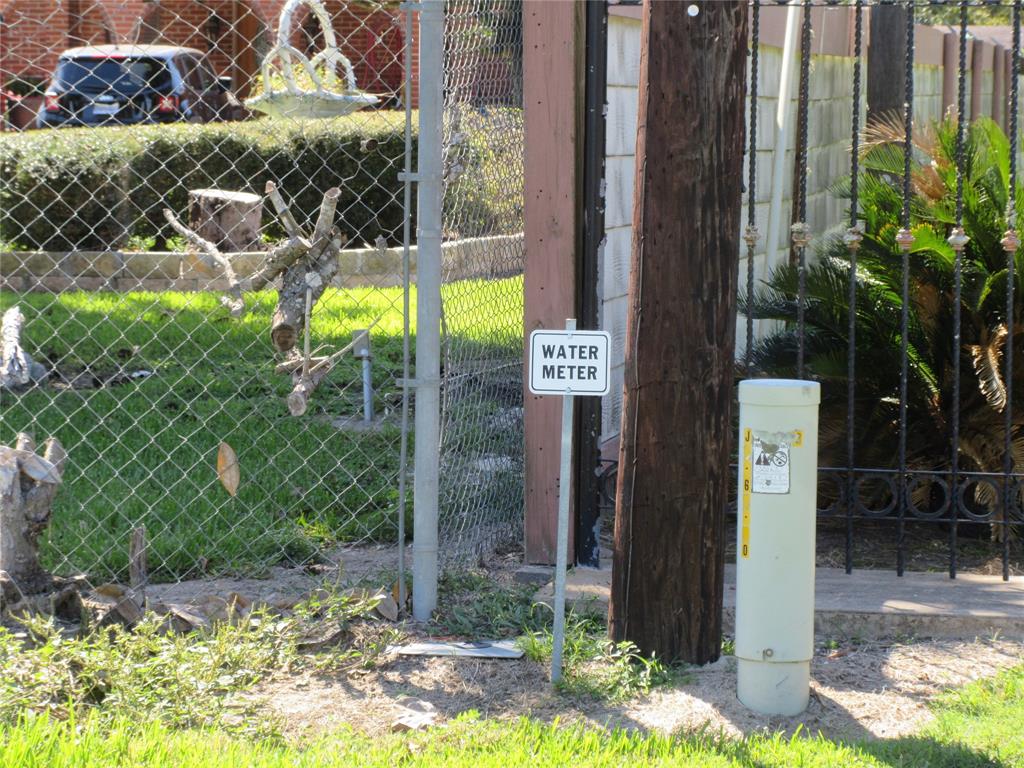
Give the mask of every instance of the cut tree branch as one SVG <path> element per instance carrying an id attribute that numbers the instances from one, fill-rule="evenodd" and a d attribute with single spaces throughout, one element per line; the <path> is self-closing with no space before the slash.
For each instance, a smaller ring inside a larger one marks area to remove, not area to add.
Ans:
<path id="1" fill-rule="evenodd" d="M 244 312 L 245 308 L 241 285 L 234 270 L 229 258 L 223 255 L 215 245 L 181 223 L 170 209 L 164 209 L 164 215 L 169 224 L 195 248 L 199 254 L 205 254 L 209 257 L 206 263 L 210 266 L 220 266 L 224 273 L 229 285 L 228 291 L 232 297 L 222 297 L 221 301 L 223 305 L 227 307 L 233 317 L 240 317 Z"/>

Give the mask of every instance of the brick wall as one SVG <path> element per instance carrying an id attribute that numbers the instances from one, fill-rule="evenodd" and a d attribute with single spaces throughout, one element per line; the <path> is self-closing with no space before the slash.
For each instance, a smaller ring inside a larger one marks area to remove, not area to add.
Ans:
<path id="1" fill-rule="evenodd" d="M 67 7 L 64 3 L 47 0 L 9 0 L 6 4 L 0 3 L 0 10 L 4 18 L 2 33 L 3 52 L 0 56 L 0 80 L 5 81 L 18 77 L 45 78 L 52 72 L 59 50 L 66 47 L 69 22 Z"/>

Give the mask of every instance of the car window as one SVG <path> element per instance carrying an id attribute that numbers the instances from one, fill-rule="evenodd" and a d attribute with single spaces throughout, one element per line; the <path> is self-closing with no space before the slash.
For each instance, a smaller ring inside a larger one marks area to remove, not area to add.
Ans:
<path id="1" fill-rule="evenodd" d="M 203 63 L 191 55 L 181 56 L 179 60 L 183 70 L 183 75 L 189 86 L 195 90 L 200 91 L 208 89 L 212 84 L 212 79 Z"/>
<path id="2" fill-rule="evenodd" d="M 195 68 L 201 88 L 205 90 L 210 88 L 216 83 L 216 78 L 206 61 L 200 59 L 196 61 Z"/>
<path id="3" fill-rule="evenodd" d="M 191 88 L 195 88 L 194 75 L 193 76 L 194 63 L 190 56 L 184 55 L 176 55 L 174 58 L 174 63 L 181 76 L 182 79 L 187 86 Z"/>
<path id="4" fill-rule="evenodd" d="M 104 56 L 64 58 L 59 62 L 56 77 L 57 82 L 64 88 L 90 93 L 100 93 L 111 91 L 126 93 L 136 92 L 145 89 L 167 90 L 172 78 L 163 60 L 149 57 Z"/>

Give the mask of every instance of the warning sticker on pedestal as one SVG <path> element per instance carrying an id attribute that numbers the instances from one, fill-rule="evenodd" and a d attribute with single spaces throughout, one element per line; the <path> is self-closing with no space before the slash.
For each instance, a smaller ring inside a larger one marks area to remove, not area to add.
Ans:
<path id="1" fill-rule="evenodd" d="M 762 494 L 788 494 L 790 490 L 790 452 L 794 442 L 794 432 L 772 433 L 754 431 L 752 445 L 752 492 Z"/>

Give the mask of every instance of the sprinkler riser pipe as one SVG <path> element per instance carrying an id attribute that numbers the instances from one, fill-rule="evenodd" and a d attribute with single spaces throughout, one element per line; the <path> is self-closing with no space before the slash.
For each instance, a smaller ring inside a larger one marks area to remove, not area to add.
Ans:
<path id="1" fill-rule="evenodd" d="M 374 417 L 373 404 L 373 393 L 371 363 L 371 359 L 368 353 L 362 356 L 362 372 L 364 415 L 364 422 L 368 423 L 372 422 Z"/>

